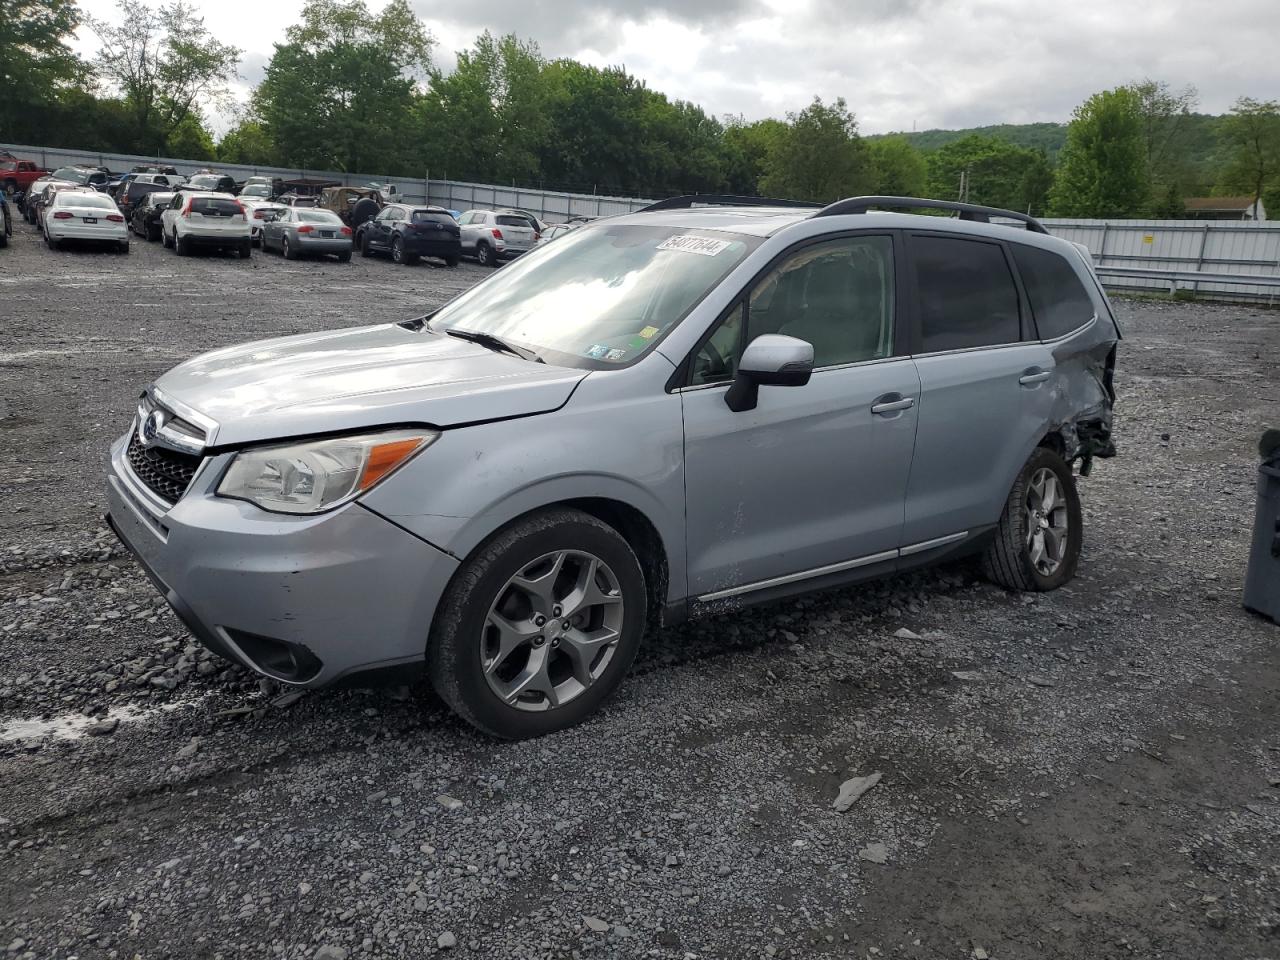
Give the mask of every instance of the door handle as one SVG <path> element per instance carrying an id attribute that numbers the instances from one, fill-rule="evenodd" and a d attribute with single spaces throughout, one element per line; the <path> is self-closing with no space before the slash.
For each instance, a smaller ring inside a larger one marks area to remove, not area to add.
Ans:
<path id="1" fill-rule="evenodd" d="M 1049 371 L 1039 371 L 1037 372 L 1028 372 L 1019 378 L 1019 383 L 1023 386 L 1033 386 L 1048 380 L 1051 375 Z"/>
<path id="2" fill-rule="evenodd" d="M 914 405 L 914 398 L 906 397 L 900 397 L 897 399 L 886 399 L 893 394 L 886 397 L 875 403 L 871 406 L 871 413 L 878 415 L 884 415 L 908 409 Z"/>

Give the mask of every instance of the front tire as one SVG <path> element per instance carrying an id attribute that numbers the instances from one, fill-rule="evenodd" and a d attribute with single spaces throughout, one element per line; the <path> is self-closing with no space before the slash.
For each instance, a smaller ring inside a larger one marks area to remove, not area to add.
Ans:
<path id="1" fill-rule="evenodd" d="M 639 560 L 625 539 L 602 521 L 574 509 L 554 508 L 517 520 L 481 546 L 454 576 L 435 617 L 426 652 L 431 680 L 438 693 L 462 718 L 483 731 L 503 739 L 526 739 L 566 728 L 586 719 L 617 688 L 636 655 L 647 620 L 647 590 Z"/>
<path id="2" fill-rule="evenodd" d="M 1079 496 L 1070 466 L 1053 451 L 1043 447 L 1037 449 L 1021 471 L 1009 494 L 997 528 L 996 536 L 982 557 L 982 569 L 987 578 L 1011 591 L 1037 592 L 1054 590 L 1070 581 L 1075 575 L 1082 544 L 1083 522 Z"/>

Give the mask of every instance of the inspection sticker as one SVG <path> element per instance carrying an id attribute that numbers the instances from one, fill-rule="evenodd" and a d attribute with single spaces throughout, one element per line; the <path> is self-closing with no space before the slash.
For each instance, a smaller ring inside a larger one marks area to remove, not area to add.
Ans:
<path id="1" fill-rule="evenodd" d="M 624 359 L 626 356 L 627 351 L 622 348 L 614 348 L 609 350 L 605 356 L 605 359 L 614 361 Z"/>
<path id="2" fill-rule="evenodd" d="M 715 256 L 731 245 L 732 241 L 713 239 L 687 235 L 677 235 L 669 238 L 657 246 L 657 250 L 672 250 L 692 253 L 707 256 Z"/>
<path id="3" fill-rule="evenodd" d="M 659 332 L 659 328 L 650 325 L 643 328 L 637 335 L 641 338 L 647 339 L 651 338 Z"/>
<path id="4" fill-rule="evenodd" d="M 590 346 L 585 353 L 588 358 L 603 359 L 609 351 L 609 347 L 605 345 L 597 344 Z"/>

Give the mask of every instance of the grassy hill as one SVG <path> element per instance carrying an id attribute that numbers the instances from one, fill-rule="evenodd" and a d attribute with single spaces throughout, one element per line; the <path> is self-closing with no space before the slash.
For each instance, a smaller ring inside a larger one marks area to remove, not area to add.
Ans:
<path id="1" fill-rule="evenodd" d="M 901 136 L 922 152 L 928 153 L 966 136 L 974 134 L 1001 139 L 1023 147 L 1044 149 L 1053 162 L 1066 140 L 1066 123 L 1040 122 L 1025 124 L 1001 124 L 954 130 L 937 129 L 869 136 L 873 140 L 881 136 Z M 1178 135 L 1178 150 L 1184 190 L 1190 195 L 1209 192 L 1216 173 L 1222 166 L 1219 132 L 1222 116 L 1191 113 L 1183 122 Z"/>

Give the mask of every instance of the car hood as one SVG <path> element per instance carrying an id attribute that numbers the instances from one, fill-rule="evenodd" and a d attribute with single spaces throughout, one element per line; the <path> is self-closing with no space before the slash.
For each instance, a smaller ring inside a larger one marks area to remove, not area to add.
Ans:
<path id="1" fill-rule="evenodd" d="M 167 398 L 214 422 L 208 441 L 209 446 L 228 446 L 330 432 L 417 422 L 442 427 L 535 414 L 557 409 L 566 402 L 587 371 L 529 361 L 439 333 L 392 324 L 266 340 L 210 352 L 173 368 L 154 383 L 162 403 Z"/>

